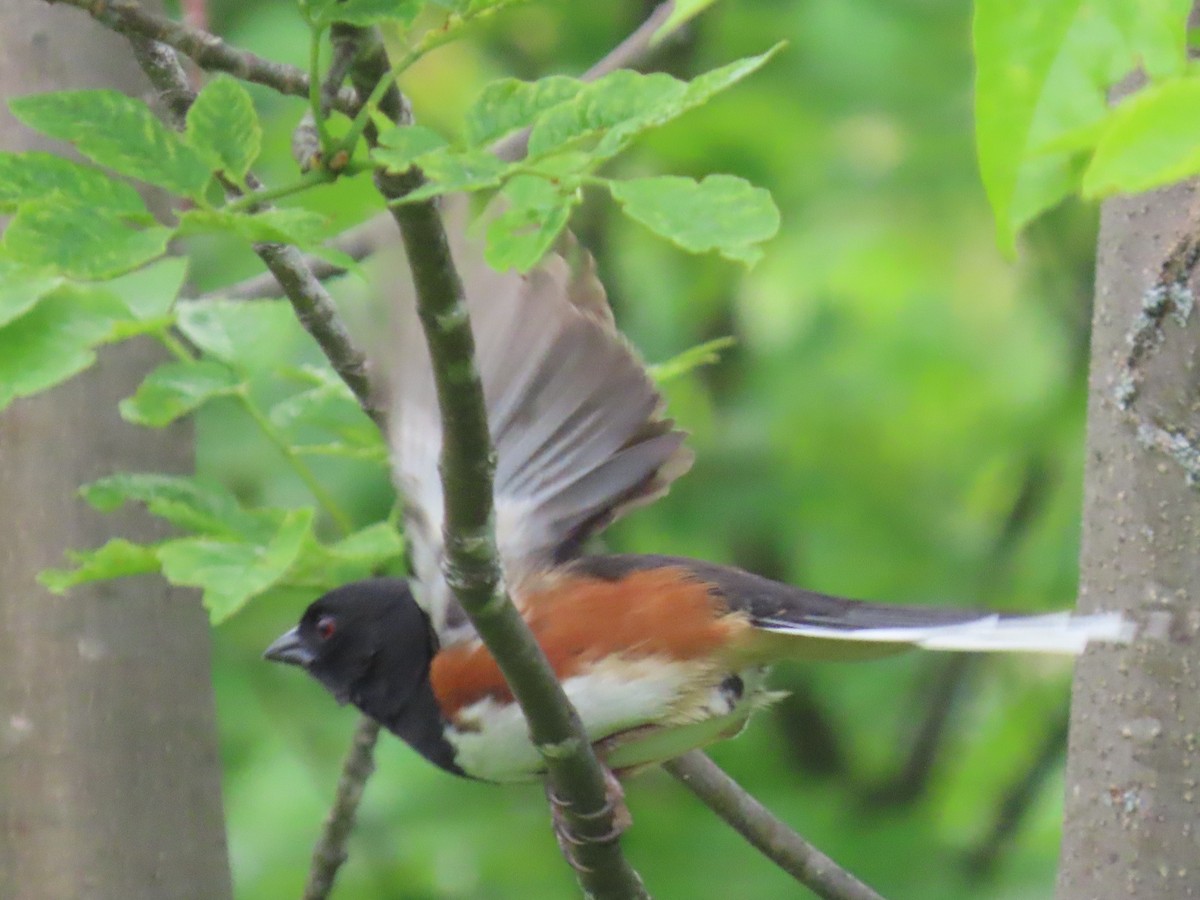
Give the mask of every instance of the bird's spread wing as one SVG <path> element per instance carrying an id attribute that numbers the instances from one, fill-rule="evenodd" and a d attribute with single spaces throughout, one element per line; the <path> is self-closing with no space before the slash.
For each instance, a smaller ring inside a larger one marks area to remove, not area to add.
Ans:
<path id="1" fill-rule="evenodd" d="M 464 282 L 496 458 L 495 497 L 497 541 L 507 583 L 516 584 L 525 572 L 571 557 L 585 539 L 628 510 L 653 500 L 690 466 L 691 454 L 682 446 L 685 435 L 662 415 L 662 398 L 635 352 L 617 331 L 591 256 L 570 238 L 529 274 L 495 273 L 484 264 L 480 245 L 460 237 L 452 239 L 452 250 Z M 437 464 L 441 446 L 441 424 L 427 348 L 419 324 L 409 278 L 393 278 L 394 325 L 372 360 L 385 398 L 394 475 L 405 502 L 406 531 L 414 568 L 416 594 L 444 643 L 470 632 L 442 574 L 443 499 Z"/>

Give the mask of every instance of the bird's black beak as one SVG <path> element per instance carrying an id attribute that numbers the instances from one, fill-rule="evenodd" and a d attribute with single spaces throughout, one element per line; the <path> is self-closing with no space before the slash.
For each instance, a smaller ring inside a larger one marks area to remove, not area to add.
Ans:
<path id="1" fill-rule="evenodd" d="M 315 659 L 314 653 L 305 645 L 300 636 L 298 626 L 291 629 L 272 642 L 264 652 L 263 657 L 268 660 L 285 663 L 307 668 Z"/>

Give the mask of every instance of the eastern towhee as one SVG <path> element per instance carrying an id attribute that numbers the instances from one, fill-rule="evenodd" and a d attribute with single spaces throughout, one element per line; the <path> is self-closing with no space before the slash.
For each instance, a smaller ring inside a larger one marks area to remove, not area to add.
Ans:
<path id="1" fill-rule="evenodd" d="M 739 732 L 752 712 L 774 697 L 764 684 L 767 666 L 784 658 L 851 659 L 879 656 L 912 646 L 943 650 L 1081 652 L 1089 640 L 1128 641 L 1132 628 L 1117 615 L 1012 617 L 974 611 L 865 603 L 814 593 L 728 567 L 668 556 L 582 556 L 582 543 L 624 512 L 658 497 L 691 463 L 680 432 L 661 414 L 662 398 L 636 354 L 617 331 L 590 256 L 570 242 L 525 276 L 489 272 L 471 247 L 454 248 L 466 276 L 468 303 L 496 455 L 496 531 L 507 590 L 528 622 L 608 768 L 620 773 L 663 761 Z M 350 702 L 446 771 L 490 781 L 535 779 L 544 769 L 520 711 L 495 663 L 454 600 L 442 572 L 442 495 L 438 472 L 441 426 L 425 344 L 411 299 L 403 297 L 373 357 L 388 412 L 388 433 L 397 484 L 404 498 L 414 578 L 367 580 L 337 588 L 310 605 L 298 625 L 268 647 L 266 658 L 302 666 L 341 702 Z"/>

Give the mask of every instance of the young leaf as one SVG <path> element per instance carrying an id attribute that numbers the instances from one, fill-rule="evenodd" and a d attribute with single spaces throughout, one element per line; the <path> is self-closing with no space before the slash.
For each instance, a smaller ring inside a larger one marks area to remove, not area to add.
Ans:
<path id="1" fill-rule="evenodd" d="M 164 575 L 174 584 L 190 585 L 203 589 L 203 604 L 209 611 L 212 624 L 219 624 L 242 608 L 249 600 L 276 585 L 295 562 L 311 531 L 313 514 L 311 509 L 296 509 L 285 513 L 271 536 L 263 544 L 198 537 L 184 538 L 160 544 L 158 554 Z"/>
<path id="2" fill-rule="evenodd" d="M 32 264 L 54 267 L 66 275 L 81 279 L 104 279 L 127 272 L 163 254 L 171 235 L 171 230 L 157 226 L 134 230 L 108 211 L 92 209 L 57 195 L 23 204 L 9 225 L 0 244 L 6 256 Z"/>
<path id="3" fill-rule="evenodd" d="M 252 373 L 275 369 L 277 359 L 270 354 L 262 352 L 264 346 L 280 346 L 280 341 L 287 339 L 307 343 L 308 337 L 299 326 L 289 304 L 283 301 L 262 300 L 251 303 L 215 300 L 189 301 L 176 303 L 176 321 L 179 328 L 190 341 L 205 352 L 225 362 L 234 364 L 238 370 Z"/>
<path id="4" fill-rule="evenodd" d="M 393 525 L 386 522 L 378 522 L 354 533 L 334 544 L 323 544 L 311 536 L 285 580 L 290 584 L 308 586 L 310 590 L 319 591 L 377 574 L 384 568 L 401 561 L 404 550 L 403 542 Z"/>
<path id="5" fill-rule="evenodd" d="M 448 193 L 468 192 L 498 187 L 509 165 L 485 150 L 471 150 L 456 152 L 448 149 L 424 155 L 420 159 L 420 165 L 427 180 L 425 185 L 402 198 L 399 202 L 403 203 L 420 201 Z"/>
<path id="6" fill-rule="evenodd" d="M 329 224 L 326 218 L 318 213 L 300 208 L 275 208 L 252 214 L 225 210 L 197 209 L 188 210 L 180 218 L 180 232 L 184 234 L 207 233 L 233 234 L 251 242 L 286 243 L 306 248 L 319 243 L 324 237 Z"/>
<path id="7" fill-rule="evenodd" d="M 387 450 L 380 429 L 372 423 L 345 384 L 326 370 L 309 369 L 304 373 L 319 379 L 313 388 L 295 394 L 279 402 L 270 410 L 269 418 L 298 452 L 333 455 L 387 462 Z M 337 439 L 334 444 L 312 444 L 314 435 L 321 435 L 326 441 L 331 436 Z M 330 445 L 339 449 L 330 452 Z"/>
<path id="8" fill-rule="evenodd" d="M 249 94 L 235 79 L 222 74 L 217 76 L 202 89 L 187 112 L 186 123 L 186 137 L 191 146 L 206 159 L 210 168 L 221 172 L 240 185 L 261 150 L 262 130 Z"/>
<path id="9" fill-rule="evenodd" d="M 129 502 L 141 502 L 152 513 L 185 530 L 229 540 L 259 542 L 275 532 L 282 510 L 248 510 L 241 507 L 236 498 L 223 486 L 195 478 L 147 473 L 120 473 L 100 479 L 82 487 L 80 493 L 84 500 L 101 512 L 110 512 Z"/>
<path id="10" fill-rule="evenodd" d="M 439 134 L 431 129 L 415 125 L 391 128 L 378 139 L 381 146 L 372 151 L 372 159 L 383 165 L 390 171 L 400 173 L 408 170 L 420 157 L 447 146 L 446 140 Z"/>
<path id="11" fill-rule="evenodd" d="M 1099 134 L 1095 126 L 1107 116 L 1106 90 L 1141 62 L 1151 72 L 1161 74 L 1178 71 L 1184 66 L 1185 25 L 1189 3 L 1184 0 L 1152 0 L 1132 5 L 1119 0 L 981 0 L 976 7 L 974 38 L 977 67 L 975 106 L 979 168 L 997 224 L 998 241 L 1003 249 L 1011 253 L 1019 228 L 1077 188 L 1082 167 L 1078 164 L 1078 141 Z"/>
<path id="12" fill-rule="evenodd" d="M 547 180 L 538 177 L 522 175 L 510 180 L 502 192 L 507 202 L 503 207 L 504 211 L 493 220 L 488 227 L 485 257 L 489 265 L 497 271 L 504 271 L 510 268 L 525 272 L 540 260 L 566 225 L 572 209 L 579 201 L 578 191 L 562 192 Z"/>
<path id="13" fill-rule="evenodd" d="M 215 360 L 201 360 L 191 363 L 168 363 L 157 368 L 146 377 L 133 396 L 122 401 L 119 406 L 122 417 L 130 422 L 150 427 L 163 427 L 179 418 L 192 412 L 213 398 L 233 394 L 244 388 L 244 383 L 236 373 L 227 366 Z"/>
<path id="14" fill-rule="evenodd" d="M 60 383 L 88 367 L 95 359 L 93 348 L 111 338 L 116 323 L 129 318 L 129 312 L 119 299 L 105 291 L 65 284 L 43 298 L 29 311 L 0 328 L 0 409 L 4 408 L 16 397 L 28 396 Z"/>
<path id="15" fill-rule="evenodd" d="M 66 551 L 67 558 L 77 566 L 73 569 L 46 570 L 38 574 L 38 581 L 54 593 L 61 594 L 71 587 L 84 583 L 159 571 L 160 566 L 156 546 L 140 545 L 118 537 L 109 541 L 100 547 L 84 551 Z"/>
<path id="16" fill-rule="evenodd" d="M 202 196 L 211 176 L 209 168 L 202 157 L 186 143 L 180 135 L 166 127 L 145 103 L 110 90 L 60 92 L 23 96 L 10 101 L 10 107 L 18 119 L 33 128 L 52 137 L 73 143 L 83 155 L 122 174 L 194 198 Z"/>
<path id="17" fill-rule="evenodd" d="M 775 235 L 779 226 L 779 213 L 768 192 L 736 177 L 725 175 L 710 175 L 700 182 L 685 178 L 668 176 L 609 182 L 609 190 L 629 216 L 690 252 L 699 253 L 715 250 L 728 259 L 752 266 L 763 254 L 757 245 Z"/>
<path id="18" fill-rule="evenodd" d="M 1119 105 L 1103 135 L 1083 179 L 1084 196 L 1094 198 L 1117 192 L 1140 192 L 1188 178 L 1200 171 L 1200 81 L 1193 79 L 1177 79 L 1145 88 Z"/>
<path id="19" fill-rule="evenodd" d="M 562 148 L 567 149 L 582 138 L 602 135 L 594 153 L 604 159 L 623 149 L 640 133 L 676 118 L 741 80 L 763 66 L 783 45 L 778 45 L 759 55 L 739 60 L 699 76 L 688 84 L 661 73 L 643 75 L 626 70 L 618 70 L 581 89 L 571 99 L 557 104 L 538 119 L 530 134 L 529 157 L 534 158 Z"/>
<path id="20" fill-rule="evenodd" d="M 499 79 L 487 85 L 468 110 L 465 117 L 464 138 L 468 145 L 483 148 L 511 132 L 531 125 L 539 115 L 575 96 L 584 85 L 582 81 L 564 76 L 550 76 L 531 83 L 515 79 Z"/>
<path id="21" fill-rule="evenodd" d="M 27 312 L 44 296 L 62 284 L 64 279 L 52 270 L 44 267 L 32 267 L 0 255 L 0 327 Z"/>
<path id="22" fill-rule="evenodd" d="M 121 298 L 139 320 L 159 320 L 169 315 L 171 307 L 180 293 L 188 272 L 188 259 L 184 257 L 167 257 L 136 270 L 108 281 L 107 288 Z"/>
<path id="23" fill-rule="evenodd" d="M 659 383 L 684 375 L 700 367 L 719 363 L 721 352 L 735 345 L 737 339 L 727 336 L 708 341 L 688 349 L 665 361 L 647 367 L 652 378 Z"/>
<path id="24" fill-rule="evenodd" d="M 143 224 L 154 222 L 139 194 L 129 185 L 99 170 L 45 152 L 10 153 L 0 151 L 0 212 L 12 213 L 24 202 L 43 199 L 56 192 L 78 205 Z"/>

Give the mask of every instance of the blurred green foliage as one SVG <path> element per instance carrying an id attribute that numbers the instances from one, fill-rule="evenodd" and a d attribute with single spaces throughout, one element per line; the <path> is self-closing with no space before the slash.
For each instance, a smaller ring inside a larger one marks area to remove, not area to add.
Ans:
<path id="1" fill-rule="evenodd" d="M 622 326 L 653 363 L 725 334 L 737 338 L 720 362 L 666 383 L 672 412 L 692 433 L 698 464 L 666 498 L 605 535 L 612 550 L 682 554 L 735 564 L 813 588 L 865 598 L 1037 610 L 1070 606 L 1075 593 L 1093 213 L 1068 204 L 1031 228 L 1015 265 L 1001 259 L 972 150 L 970 6 L 917 0 L 724 0 L 703 13 L 651 61 L 681 79 L 788 40 L 762 73 L 644 140 L 609 169 L 619 177 L 730 172 L 770 189 L 782 211 L 782 229 L 754 270 L 685 254 L 616 213 L 608 198 L 590 198 L 572 222 L 596 254 Z M 946 670 L 948 657 L 912 656 L 858 666 L 781 666 L 774 680 L 795 695 L 712 753 L 741 782 L 795 827 L 890 898 L 1025 898 L 1050 894 L 1059 838 L 1062 754 L 1053 750 L 1067 696 L 1069 664 L 1058 660 L 998 658 Z M 215 669 L 236 895 L 255 899 L 297 897 L 355 717 L 299 673 L 260 662 L 261 650 L 304 605 L 254 603 L 215 632 Z M 539 786 L 495 787 L 452 779 L 386 735 L 336 895 L 345 899 L 573 897 L 573 878 L 558 855 Z M 521 6 L 420 62 L 404 80 L 420 122 L 452 131 L 483 82 L 501 75 L 579 74 L 633 28 L 653 4 L 617 2 Z M 659 897 L 774 898 L 802 893 L 664 774 L 647 774 L 627 787 L 635 825 L 625 841 L 633 861 Z M 247 501 L 281 505 L 310 502 L 305 487 L 231 401 L 218 401 L 198 419 L 200 475 L 221 480 Z M 266 56 L 304 65 L 307 35 L 290 2 L 211 0 L 214 30 Z M 359 525 L 386 515 L 391 500 L 385 472 L 371 462 L 314 459 L 319 476 Z M 1030 772 L 1048 740 L 1053 762 L 989 872 L 971 874 L 966 856 L 989 837 L 1006 794 Z M 896 803 L 882 804 L 874 790 L 904 767 L 923 720 L 950 705 L 929 777 Z M 304 105 L 251 88 L 266 125 L 262 173 L 273 182 L 289 177 L 288 136 Z M 244 246 L 206 237 L 192 275 L 202 291 L 257 272 L 257 263 Z M 318 358 L 298 325 L 283 324 L 249 336 L 264 367 Z M 365 182 L 352 198 L 322 209 L 348 225 L 376 209 Z"/>

